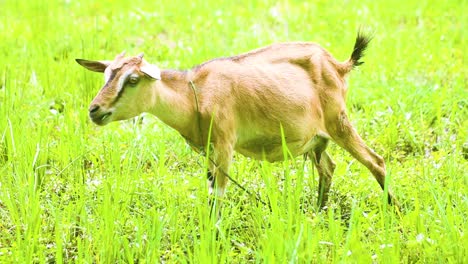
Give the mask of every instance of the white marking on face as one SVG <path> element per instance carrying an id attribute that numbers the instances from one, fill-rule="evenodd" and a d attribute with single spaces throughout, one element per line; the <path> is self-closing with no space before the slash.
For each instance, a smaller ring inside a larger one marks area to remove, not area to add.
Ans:
<path id="1" fill-rule="evenodd" d="M 121 75 L 120 79 L 118 80 L 117 87 L 117 93 L 121 91 L 123 88 L 123 86 L 127 77 L 133 73 L 133 69 L 130 69 L 125 72 L 125 73 Z"/>
<path id="2" fill-rule="evenodd" d="M 112 71 L 109 67 L 105 69 L 104 74 L 104 83 L 107 83 L 111 75 L 111 71 Z"/>

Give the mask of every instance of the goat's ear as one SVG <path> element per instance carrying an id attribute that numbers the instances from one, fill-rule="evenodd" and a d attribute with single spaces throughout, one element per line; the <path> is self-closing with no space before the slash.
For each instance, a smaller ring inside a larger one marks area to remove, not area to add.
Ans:
<path id="1" fill-rule="evenodd" d="M 142 72 L 152 78 L 157 80 L 161 80 L 161 73 L 159 68 L 152 64 L 146 63 L 140 66 L 141 73 Z"/>
<path id="2" fill-rule="evenodd" d="M 100 72 L 104 72 L 106 68 L 110 65 L 110 61 L 93 61 L 81 59 L 76 59 L 76 62 L 87 69 L 91 71 Z"/>

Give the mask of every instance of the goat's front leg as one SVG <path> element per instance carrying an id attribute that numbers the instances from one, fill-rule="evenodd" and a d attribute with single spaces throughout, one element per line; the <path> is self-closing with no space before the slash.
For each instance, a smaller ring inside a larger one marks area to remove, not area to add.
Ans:
<path id="1" fill-rule="evenodd" d="M 233 152 L 232 144 L 218 142 L 213 145 L 213 158 L 210 158 L 210 170 L 208 174 L 208 184 L 210 199 L 210 204 L 212 212 L 216 210 L 219 216 L 219 210 L 221 205 L 221 201 L 224 196 L 225 191 L 228 180 L 227 175 L 232 158 Z"/>

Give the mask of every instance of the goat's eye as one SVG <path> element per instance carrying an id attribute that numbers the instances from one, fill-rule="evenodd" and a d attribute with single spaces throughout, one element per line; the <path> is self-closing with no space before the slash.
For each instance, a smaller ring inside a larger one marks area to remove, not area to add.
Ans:
<path id="1" fill-rule="evenodd" d="M 136 75 L 132 75 L 128 78 L 128 82 L 131 86 L 135 86 L 138 83 L 140 78 L 138 78 L 140 77 Z"/>

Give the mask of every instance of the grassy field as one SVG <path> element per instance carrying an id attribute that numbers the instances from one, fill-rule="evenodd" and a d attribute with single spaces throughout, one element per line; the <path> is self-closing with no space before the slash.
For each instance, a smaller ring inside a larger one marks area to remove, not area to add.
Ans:
<path id="1" fill-rule="evenodd" d="M 0 1 L 0 263 L 158 263 L 468 263 L 468 76 L 467 43 L 468 1 L 371 1 L 107 1 Z M 404 206 L 400 215 L 384 204 L 382 191 L 368 170 L 335 145 L 329 149 L 337 165 L 328 210 L 320 212 L 315 209 L 318 176 L 311 163 L 300 158 L 273 164 L 236 156 L 230 174 L 244 185 L 272 203 L 272 211 L 231 184 L 228 189 L 221 220 L 215 227 L 209 217 L 204 159 L 193 152 L 176 132 L 149 115 L 99 128 L 90 122 L 87 115 L 88 105 L 103 83 L 102 75 L 88 72 L 75 63 L 74 58 L 111 59 L 123 50 L 133 55 L 144 51 L 147 60 L 164 68 L 189 68 L 211 58 L 233 55 L 274 42 L 299 40 L 319 42 L 341 61 L 350 55 L 357 29 L 362 26 L 374 35 L 362 66 L 351 74 L 348 106 L 351 119 L 368 144 L 385 158 L 392 188 Z"/>

